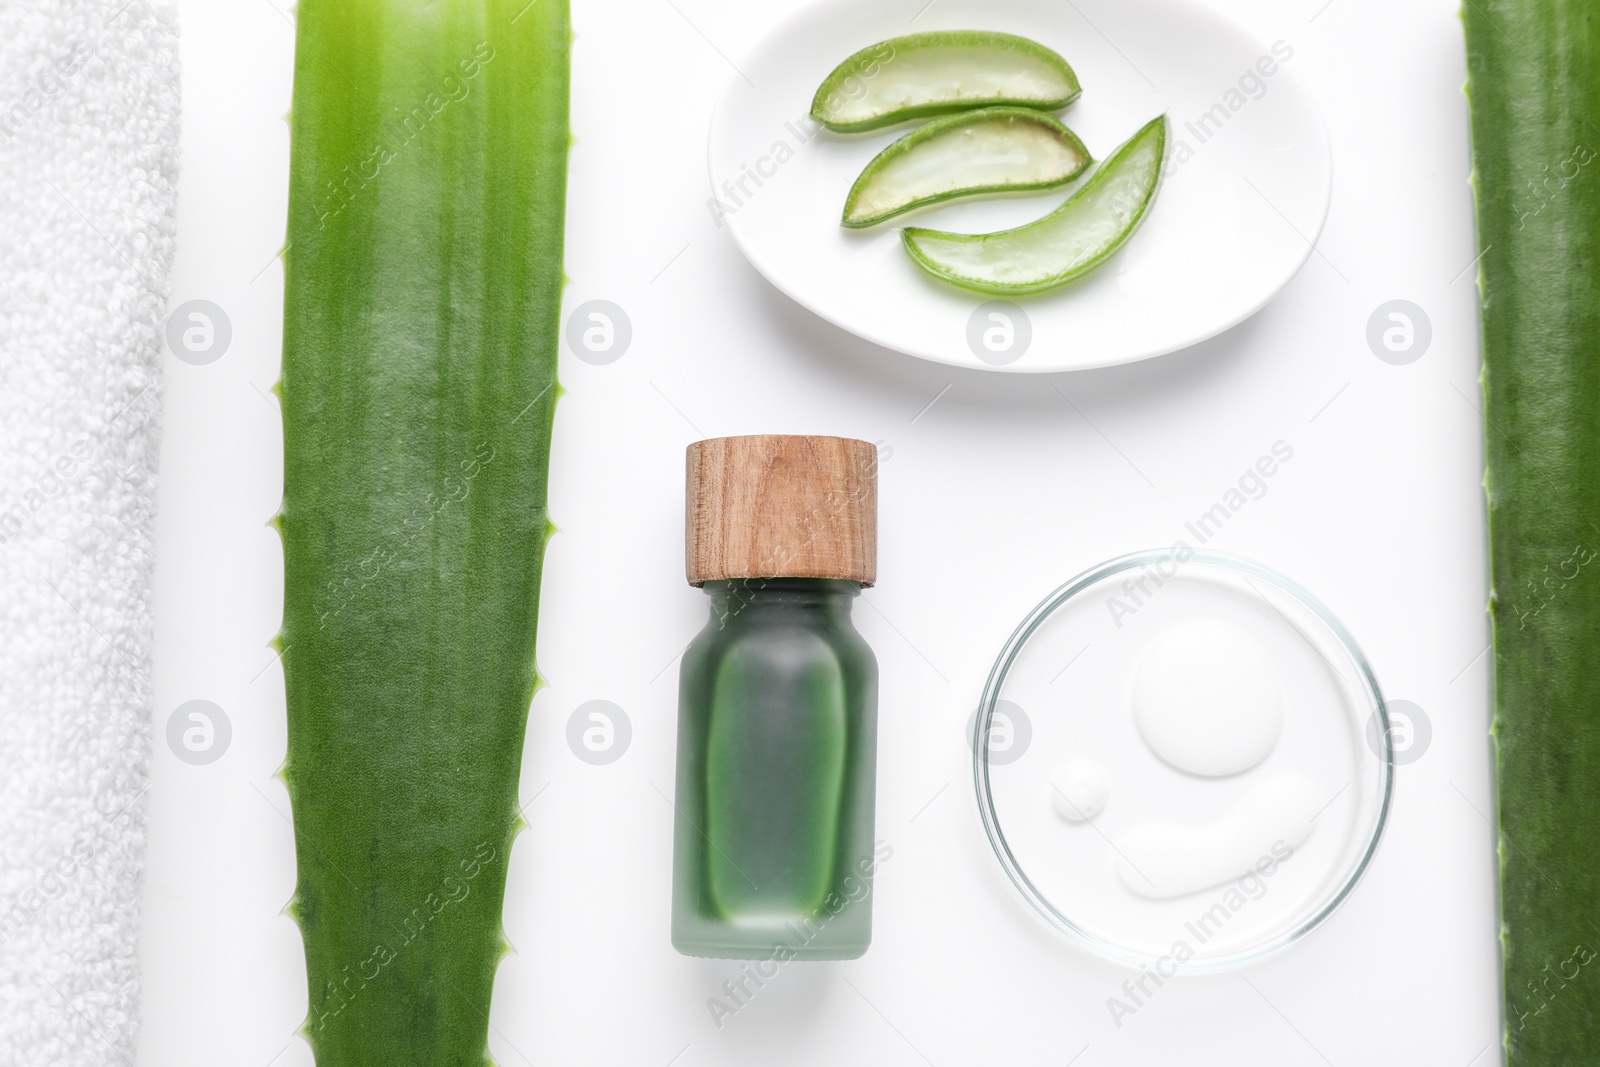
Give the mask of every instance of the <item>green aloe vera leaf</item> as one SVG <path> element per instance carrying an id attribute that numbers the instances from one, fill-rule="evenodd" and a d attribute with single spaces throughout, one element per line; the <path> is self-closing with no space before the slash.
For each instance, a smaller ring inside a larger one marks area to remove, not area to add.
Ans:
<path id="1" fill-rule="evenodd" d="M 934 119 L 893 142 L 869 162 L 848 193 L 841 223 L 850 228 L 868 227 L 908 211 L 958 197 L 1039 190 L 1062 186 L 1079 175 L 1093 160 L 1077 135 L 1046 113 L 1021 107 L 994 107 Z"/>
<path id="2" fill-rule="evenodd" d="M 1075 73 L 1060 55 L 1031 39 L 995 31 L 955 30 L 913 34 L 879 42 L 850 55 L 831 72 L 817 88 L 811 107 L 811 118 L 835 132 L 862 132 L 916 118 L 996 105 L 1016 105 L 1054 111 L 1071 103 L 1082 91 Z"/>
<path id="3" fill-rule="evenodd" d="M 555 398 L 567 156 L 570 25 L 566 0 L 449 0 L 300 0 L 292 116 L 283 372 L 285 608 L 280 640 L 287 688 L 288 750 L 284 771 L 293 809 L 299 879 L 291 907 L 302 931 L 310 989 L 306 1032 L 320 1067 L 478 1067 L 487 1061 L 488 1012 L 496 967 L 505 950 L 501 913 L 527 711 L 536 683 L 534 644 L 546 519 L 547 464 Z"/>
<path id="4" fill-rule="evenodd" d="M 1494 668 L 1506 1043 L 1511 1067 L 1555 1067 L 1600 1062 L 1600 670 L 1600 566 L 1600 351 L 1600 172 L 1594 163 L 1600 142 L 1600 23 L 1590 0 L 1470 0 L 1463 6 L 1478 224 Z"/>
<path id="5" fill-rule="evenodd" d="M 1052 289 L 1094 270 L 1127 241 L 1147 212 L 1159 183 L 1165 144 L 1165 116 L 1153 120 L 1117 149 L 1066 202 L 1042 219 L 1008 230 L 985 234 L 962 234 L 912 227 L 902 230 L 903 244 L 916 263 L 931 275 L 968 289 L 1003 295 L 1019 295 Z"/>

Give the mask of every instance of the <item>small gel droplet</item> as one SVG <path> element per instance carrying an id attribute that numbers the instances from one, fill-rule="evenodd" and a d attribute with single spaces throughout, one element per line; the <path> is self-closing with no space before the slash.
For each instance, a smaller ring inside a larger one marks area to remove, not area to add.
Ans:
<path id="1" fill-rule="evenodd" d="M 1092 760 L 1079 758 L 1070 760 L 1061 765 L 1052 779 L 1052 802 L 1058 814 L 1070 822 L 1082 822 L 1092 819 L 1104 809 L 1109 796 L 1109 779 L 1103 768 Z"/>

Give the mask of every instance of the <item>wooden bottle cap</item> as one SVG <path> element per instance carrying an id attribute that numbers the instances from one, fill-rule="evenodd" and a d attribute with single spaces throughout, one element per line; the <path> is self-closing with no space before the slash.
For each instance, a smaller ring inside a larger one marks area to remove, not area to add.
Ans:
<path id="1" fill-rule="evenodd" d="M 872 444 L 859 440 L 820 436 L 757 435 L 703 440 L 687 449 L 686 564 L 688 583 L 697 586 L 712 580 L 770 577 L 808 577 L 852 580 L 870 587 L 876 578 L 877 452 Z"/>

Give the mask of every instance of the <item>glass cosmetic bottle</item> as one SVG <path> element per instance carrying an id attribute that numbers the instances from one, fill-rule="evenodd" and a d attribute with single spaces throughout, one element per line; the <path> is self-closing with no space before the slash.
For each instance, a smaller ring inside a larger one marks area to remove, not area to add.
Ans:
<path id="1" fill-rule="evenodd" d="M 851 623 L 852 600 L 876 578 L 876 448 L 865 442 L 831 437 L 755 436 L 700 441 L 688 448 L 687 577 L 710 596 L 710 622 L 686 649 L 681 665 L 675 824 L 673 944 L 683 954 L 767 960 L 856 958 L 869 947 L 873 874 L 877 671 L 874 655 Z"/>

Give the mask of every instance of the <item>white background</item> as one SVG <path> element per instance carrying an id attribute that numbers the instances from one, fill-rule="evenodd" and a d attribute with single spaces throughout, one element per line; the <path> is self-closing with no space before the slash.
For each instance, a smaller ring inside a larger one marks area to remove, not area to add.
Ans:
<path id="1" fill-rule="evenodd" d="M 1495 1062 L 1498 1013 L 1487 701 L 1488 660 L 1472 229 L 1462 39 L 1454 0 L 1227 0 L 1224 6 L 1264 42 L 1285 39 L 1327 114 L 1336 166 L 1331 215 L 1318 251 L 1280 297 L 1250 321 L 1195 349 L 1128 368 L 1043 377 L 960 372 L 871 347 L 790 304 L 742 260 L 706 209 L 705 129 L 730 65 L 792 6 L 713 0 L 576 1 L 567 308 L 600 297 L 627 309 L 634 342 L 618 363 L 591 367 L 564 350 L 550 499 L 559 534 L 546 562 L 538 660 L 551 683 L 533 702 L 521 787 L 530 826 L 512 853 L 505 928 L 517 949 L 498 973 L 489 1044 L 502 1064 L 1075 1064 L 1480 1065 Z M 1118 1028 L 1105 1005 L 1128 974 L 1072 948 L 1032 917 L 1001 876 L 978 825 L 963 730 L 994 655 L 1019 618 L 1060 581 L 1114 554 L 1172 542 L 1278 439 L 1295 457 L 1211 544 L 1281 569 L 1321 596 L 1365 647 L 1389 696 L 1420 704 L 1434 725 L 1430 749 L 1399 772 L 1391 826 L 1366 881 L 1327 926 L 1287 954 L 1243 973 L 1171 983 Z M 281 551 L 267 525 L 282 491 L 277 379 L 293 30 L 283 0 L 181 0 L 185 105 L 175 304 L 203 298 L 224 307 L 235 332 L 226 356 L 204 367 L 168 358 L 157 586 L 156 735 L 145 895 L 143 1065 L 310 1065 L 297 1030 L 307 1007 L 298 931 L 282 909 L 295 879 L 287 793 L 273 777 L 285 746 L 282 675 L 268 646 L 281 610 Z M 883 443 L 880 581 L 855 611 L 882 668 L 878 829 L 895 853 L 877 878 L 875 945 L 860 962 L 791 965 L 720 1031 L 704 1005 L 737 966 L 677 956 L 668 940 L 676 654 L 703 622 L 705 598 L 682 582 L 682 451 L 696 437 L 758 432 L 838 433 Z M 229 750 L 207 767 L 180 763 L 163 741 L 171 710 L 196 697 L 222 705 L 234 728 Z M 610 766 L 585 765 L 566 747 L 565 720 L 581 702 L 613 700 L 632 718 L 632 747 Z M 1381 363 L 1364 341 L 1368 315 L 1396 297 L 1417 302 L 1432 320 L 1432 347 L 1409 367 Z"/>

